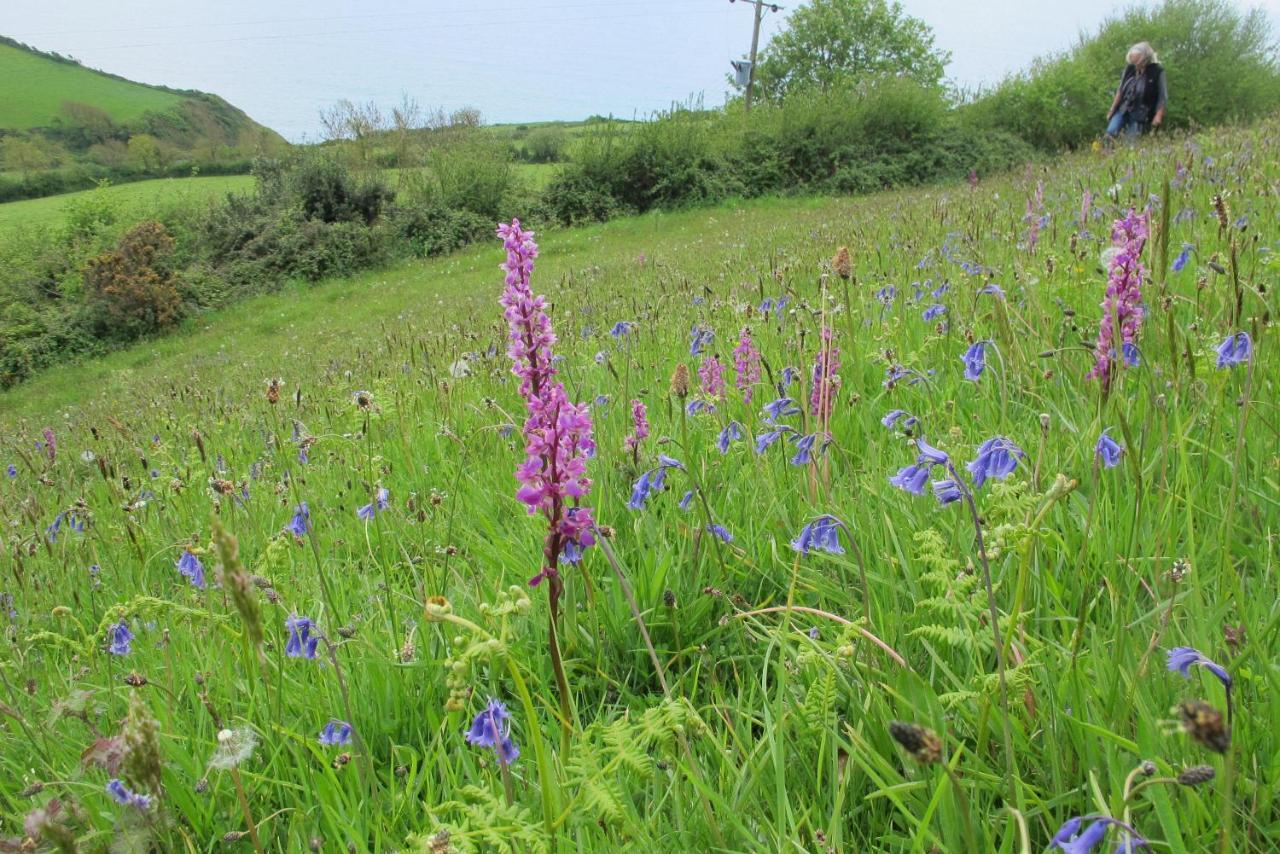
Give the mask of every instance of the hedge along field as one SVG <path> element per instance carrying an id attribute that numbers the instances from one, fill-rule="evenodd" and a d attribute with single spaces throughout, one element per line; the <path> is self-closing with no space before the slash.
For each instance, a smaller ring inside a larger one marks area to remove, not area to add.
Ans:
<path id="1" fill-rule="evenodd" d="M 55 370 L 4 398 L 4 509 L 3 836 L 60 845 L 214 849 L 222 839 L 259 849 L 581 850 L 1037 850 L 1148 842 L 1157 850 L 1265 850 L 1276 831 L 1280 714 L 1276 694 L 1277 366 L 1273 359 L 1278 128 L 1158 140 L 1004 179 L 856 199 L 766 202 L 644 217 L 549 236 L 528 282 L 517 272 L 506 289 L 522 360 L 543 309 L 558 338 L 537 351 L 524 394 L 512 372 L 498 245 L 295 294 L 252 299 L 183 334 L 112 355 L 99 365 Z M 538 441 L 518 499 L 514 472 L 549 404 L 556 413 L 556 485 L 578 498 L 549 504 Z M 545 574 L 544 555 L 578 557 L 579 561 Z M 518 271 L 530 245 L 513 238 Z"/>

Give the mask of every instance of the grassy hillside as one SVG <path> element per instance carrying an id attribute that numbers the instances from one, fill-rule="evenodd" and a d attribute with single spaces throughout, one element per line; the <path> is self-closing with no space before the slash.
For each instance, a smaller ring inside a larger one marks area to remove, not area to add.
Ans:
<path id="1" fill-rule="evenodd" d="M 132 222 L 154 216 L 156 211 L 170 206 L 191 204 L 218 197 L 228 192 L 247 191 L 254 186 L 254 178 L 249 175 L 232 175 L 145 180 L 106 188 L 105 197 L 117 208 L 122 219 Z M 41 228 L 61 223 L 70 207 L 98 190 L 86 190 L 77 192 L 0 204 L 0 240 L 9 231 L 25 227 Z"/>
<path id="2" fill-rule="evenodd" d="M 57 369 L 0 398 L 1 648 L 0 841 L 7 847 L 182 849 L 223 837 L 261 850 L 1042 851 L 1103 817 L 1072 850 L 1267 851 L 1280 809 L 1280 670 L 1276 666 L 1280 360 L 1275 359 L 1280 138 L 1271 124 L 1062 161 L 1031 172 L 854 199 L 767 200 L 634 218 L 541 235 L 528 306 L 516 275 L 515 341 L 555 328 L 536 386 L 559 417 L 541 429 L 512 374 L 499 244 L 246 302 L 97 362 Z M 586 507 L 599 529 L 576 563 L 555 561 Z M 514 471 L 556 479 L 563 460 L 591 480 L 518 493 Z M 585 423 L 550 392 L 559 385 L 589 412 L 594 448 L 579 440 Z M 1109 285 L 1125 297 L 1123 317 L 1100 308 Z"/>
<path id="3" fill-rule="evenodd" d="M 0 79 L 5 80 L 5 95 L 0 100 L 0 129 L 25 129 L 49 127 L 65 117 L 61 107 L 67 100 L 91 104 L 106 112 L 113 121 L 123 124 L 140 119 L 146 112 L 162 112 L 176 109 L 184 99 L 182 95 L 118 78 L 8 44 L 0 43 Z"/>

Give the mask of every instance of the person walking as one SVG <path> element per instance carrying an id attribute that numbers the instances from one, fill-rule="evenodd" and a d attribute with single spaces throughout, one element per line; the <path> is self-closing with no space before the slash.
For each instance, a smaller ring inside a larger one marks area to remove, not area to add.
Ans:
<path id="1" fill-rule="evenodd" d="M 1164 121 L 1167 98 L 1166 75 L 1151 45 L 1145 41 L 1132 45 L 1127 54 L 1127 64 L 1107 116 L 1108 124 L 1105 135 L 1112 140 L 1122 134 L 1132 141 L 1144 130 L 1160 126 Z"/>

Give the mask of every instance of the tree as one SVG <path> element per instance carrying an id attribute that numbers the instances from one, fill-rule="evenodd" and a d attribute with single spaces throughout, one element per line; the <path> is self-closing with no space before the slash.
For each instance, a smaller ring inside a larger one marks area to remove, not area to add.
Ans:
<path id="1" fill-rule="evenodd" d="M 127 145 L 130 159 L 143 170 L 150 170 L 158 168 L 162 165 L 162 155 L 158 142 L 154 136 L 144 133 L 132 135 L 129 139 Z"/>
<path id="2" fill-rule="evenodd" d="M 153 221 L 143 221 L 122 237 L 117 248 L 90 260 L 83 273 L 88 299 L 93 309 L 96 330 L 101 337 L 122 340 L 129 340 L 167 328 L 180 319 L 181 299 L 169 261 L 175 243 L 161 223 Z"/>
<path id="3" fill-rule="evenodd" d="M 933 30 L 923 21 L 905 14 L 897 0 L 812 0 L 789 15 L 785 29 L 773 37 L 761 52 L 756 78 L 760 96 L 779 101 L 792 92 L 810 88 L 825 90 L 850 81 L 888 75 L 907 77 L 928 87 L 940 84 L 945 66 L 950 60 L 950 54 L 935 48 Z"/>
<path id="4" fill-rule="evenodd" d="M 34 172 L 49 168 L 54 164 L 54 159 L 47 150 L 34 140 L 15 135 L 7 135 L 0 138 L 0 163 L 7 170 L 20 172 L 25 180 Z"/>

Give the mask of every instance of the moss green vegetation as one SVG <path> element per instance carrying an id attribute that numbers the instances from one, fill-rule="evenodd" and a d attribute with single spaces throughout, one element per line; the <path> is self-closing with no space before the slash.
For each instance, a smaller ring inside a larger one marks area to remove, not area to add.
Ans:
<path id="1" fill-rule="evenodd" d="M 72 63 L 55 61 L 45 56 L 6 44 L 0 44 L 0 78 L 5 79 L 5 97 L 0 100 L 0 128 L 25 129 L 48 127 L 64 116 L 62 106 L 64 102 L 73 101 L 91 104 L 104 111 L 116 122 L 127 123 L 139 119 L 147 112 L 163 112 L 177 107 L 183 99 L 181 95 L 97 72 Z"/>
<path id="2" fill-rule="evenodd" d="M 564 565 L 558 648 L 567 681 L 565 720 L 549 647 L 547 588 L 525 585 L 541 566 L 545 523 L 516 500 L 513 470 L 524 458 L 522 402 L 509 368 L 498 243 L 250 300 L 95 362 L 53 369 L 0 400 L 0 549 L 6 557 L 0 582 L 0 840 L 177 850 L 227 838 L 264 850 L 638 850 L 1037 851 L 1074 815 L 1119 820 L 1161 851 L 1268 851 L 1280 814 L 1280 671 L 1275 666 L 1280 368 L 1275 354 L 1280 138 L 1274 121 L 1257 127 L 1146 141 L 1140 149 L 1079 155 L 1026 173 L 855 198 L 739 201 L 548 233 L 532 279 L 558 335 L 556 368 L 572 399 L 590 403 L 597 445 L 586 503 L 607 533 L 576 565 Z M 1136 366 L 1119 368 L 1105 393 L 1089 373 L 1111 261 L 1111 223 L 1133 210 L 1150 214 Z M 955 462 L 976 506 L 905 493 L 888 479 L 917 458 L 919 435 Z M 699 389 L 697 369 L 713 354 L 728 365 L 745 326 L 765 359 L 750 404 L 732 380 L 724 397 Z M 508 768 L 463 736 L 491 697 L 504 702 L 520 757 Z M 841 362 L 829 421 L 809 415 L 810 379 L 825 325 Z M 1021 448 L 1008 475 L 975 487 L 966 469 L 980 443 L 1000 435 Z M 826 513 L 840 518 L 839 553 L 791 548 L 803 526 Z M 1231 672 L 1230 694 L 1207 668 L 1169 672 L 1167 650 L 1191 645 Z M 761 410 L 782 391 L 801 405 L 779 421 L 795 431 L 758 454 L 754 443 L 775 429 Z M 627 504 L 661 453 L 680 461 L 641 510 Z M 1219 343 L 1245 332 L 1252 357 L 1219 368 Z M 651 434 L 630 452 L 632 399 L 646 404 Z M 311 619 L 315 659 L 285 625 L 293 614 Z M 990 341 L 983 373 L 967 381 L 961 355 Z M 326 746 L 319 737 L 333 718 L 353 726 L 348 742 Z M 690 398 L 672 396 L 670 376 L 684 365 L 695 374 Z M 1113 468 L 1095 450 L 1104 431 L 1124 448 Z M 112 779 L 153 800 L 144 807 L 107 788 Z M 832 255 L 849 247 L 849 280 Z M 897 408 L 919 421 L 881 424 Z M 731 421 L 742 439 L 716 446 Z M 1127 839 L 1108 827 L 1106 851 Z"/>

